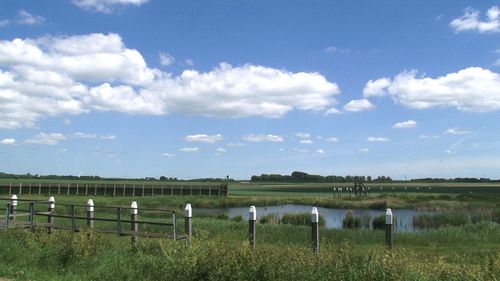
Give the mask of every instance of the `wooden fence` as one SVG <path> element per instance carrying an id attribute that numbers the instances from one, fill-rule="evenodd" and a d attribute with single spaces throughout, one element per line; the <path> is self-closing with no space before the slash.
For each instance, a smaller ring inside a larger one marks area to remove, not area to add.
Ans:
<path id="1" fill-rule="evenodd" d="M 71 231 L 75 233 L 84 230 L 115 234 L 121 236 L 131 236 L 132 246 L 136 246 L 138 237 L 164 238 L 189 241 L 192 231 L 187 229 L 186 234 L 180 232 L 177 223 L 176 211 L 169 209 L 159 209 L 139 208 L 134 200 L 130 207 L 114 206 L 104 206 L 94 205 L 93 200 L 89 199 L 86 205 L 72 204 L 56 204 L 54 197 L 50 197 L 48 201 L 24 200 L 18 199 L 16 194 L 10 198 L 0 198 L 7 205 L 0 219 L 0 229 L 19 228 L 27 228 L 31 229 L 40 228 L 47 229 L 48 234 L 58 230 Z M 191 225 L 191 218 L 185 220 Z M 138 219 L 140 214 L 143 219 Z"/>
<path id="2" fill-rule="evenodd" d="M 20 195 L 25 194 L 52 195 L 83 195 L 87 196 L 91 195 L 118 196 L 192 196 L 228 196 L 228 187 L 227 183 L 216 185 L 169 185 L 137 184 L 113 184 L 91 183 L 9 183 L 0 185 L 0 194 L 16 194 Z"/>

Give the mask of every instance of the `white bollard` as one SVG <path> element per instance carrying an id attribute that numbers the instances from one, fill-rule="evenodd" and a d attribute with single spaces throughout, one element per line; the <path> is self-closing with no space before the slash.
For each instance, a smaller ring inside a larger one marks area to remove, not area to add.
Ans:
<path id="1" fill-rule="evenodd" d="M 131 231 L 134 232 L 131 237 L 132 248 L 134 249 L 138 248 L 137 247 L 138 236 L 134 234 L 138 232 L 138 223 L 136 223 L 138 214 L 138 206 L 136 201 L 132 201 L 131 206 Z"/>
<path id="2" fill-rule="evenodd" d="M 311 213 L 311 221 L 312 237 L 311 235 L 312 243 L 312 250 L 315 254 L 319 252 L 319 215 L 318 211 L 316 207 L 313 207 Z"/>
<path id="3" fill-rule="evenodd" d="M 53 227 L 49 226 L 52 225 L 53 225 L 55 221 L 54 217 L 52 215 L 55 209 L 55 198 L 52 196 L 50 196 L 48 202 L 48 213 L 49 211 L 48 218 L 48 225 L 49 223 L 48 232 L 49 234 L 53 232 Z"/>
<path id="4" fill-rule="evenodd" d="M 257 215 L 255 206 L 251 206 L 249 210 L 249 240 L 252 247 L 255 248 L 256 244 L 256 225 Z"/>
<path id="5" fill-rule="evenodd" d="M 18 202 L 18 198 L 16 194 L 13 194 L 11 197 L 10 217 L 10 218 L 13 222 L 14 221 L 16 217 L 16 213 Z"/>
<path id="6" fill-rule="evenodd" d="M 393 216 L 392 212 L 390 208 L 387 208 L 386 213 L 386 244 L 389 249 L 392 249 L 393 245 Z"/>
<path id="7" fill-rule="evenodd" d="M 184 211 L 185 221 L 185 232 L 187 236 L 187 239 L 188 243 L 191 239 L 192 235 L 192 209 L 191 204 L 186 204 Z"/>
<path id="8" fill-rule="evenodd" d="M 93 228 L 94 226 L 94 203 L 92 199 L 88 199 L 87 204 L 87 225 L 89 228 Z"/>

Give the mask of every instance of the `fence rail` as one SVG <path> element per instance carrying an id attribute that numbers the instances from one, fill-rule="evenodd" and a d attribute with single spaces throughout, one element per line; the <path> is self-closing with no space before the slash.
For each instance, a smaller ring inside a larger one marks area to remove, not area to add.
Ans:
<path id="1" fill-rule="evenodd" d="M 228 186 L 226 182 L 218 185 L 171 185 L 141 184 L 113 184 L 91 183 L 38 183 L 28 182 L 20 183 L 19 182 L 6 184 L 0 185 L 0 194 L 16 194 L 20 195 L 25 194 L 52 195 L 81 195 L 90 196 L 88 195 L 121 196 L 123 197 L 128 196 L 183 196 L 228 196 Z"/>
<path id="2" fill-rule="evenodd" d="M 95 206 L 93 200 L 89 199 L 86 205 L 78 204 L 60 204 L 56 206 L 54 197 L 50 197 L 48 201 L 19 199 L 16 194 L 9 198 L 0 198 L 0 202 L 6 202 L 5 212 L 0 217 L 0 229 L 17 228 L 27 228 L 31 229 L 40 228 L 47 229 L 49 234 L 56 230 L 68 230 L 75 233 L 84 230 L 90 230 L 98 232 L 114 234 L 121 236 L 132 236 L 132 245 L 136 246 L 138 237 L 165 238 L 189 241 L 191 232 L 179 234 L 177 223 L 176 210 L 166 209 L 139 208 L 134 200 L 130 207 L 114 206 Z M 130 214 L 130 219 L 125 217 L 125 213 Z M 138 214 L 147 218 L 139 219 Z M 94 216 L 97 212 L 99 217 Z M 100 223 L 99 227 L 95 223 Z"/>

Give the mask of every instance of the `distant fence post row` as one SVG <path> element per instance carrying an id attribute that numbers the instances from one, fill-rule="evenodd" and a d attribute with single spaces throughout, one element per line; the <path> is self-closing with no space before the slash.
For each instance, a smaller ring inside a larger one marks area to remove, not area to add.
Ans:
<path id="1" fill-rule="evenodd" d="M 50 234 L 57 230 L 69 230 L 74 233 L 86 229 L 98 232 L 116 234 L 120 236 L 131 236 L 131 240 L 132 248 L 136 250 L 139 236 L 157 238 L 171 238 L 175 240 L 183 240 L 190 241 L 192 234 L 192 212 L 190 204 L 186 205 L 185 219 L 186 223 L 185 229 L 186 233 L 182 235 L 178 235 L 176 212 L 175 210 L 167 209 L 158 209 L 138 208 L 137 201 L 132 201 L 130 207 L 100 206 L 95 206 L 93 200 L 89 199 L 85 205 L 69 204 L 57 204 L 58 208 L 56 210 L 56 200 L 52 195 L 47 201 L 39 200 L 20 200 L 15 194 L 8 198 L 0 198 L 0 200 L 7 201 L 7 207 L 5 210 L 4 222 L 0 222 L 0 229 L 17 228 L 28 228 L 43 227 Z M 139 211 L 152 216 L 150 220 L 138 219 Z M 122 216 L 124 210 L 130 210 L 130 220 Z M 29 205 L 29 209 L 18 208 L 19 204 Z M 130 224 L 130 231 L 124 228 L 125 224 Z M 98 208 L 100 217 L 96 217 L 96 210 Z M 28 217 L 28 221 L 19 219 L 21 217 Z M 171 214 L 171 219 L 166 216 L 163 214 Z M 140 230 L 139 225 L 144 225 L 144 229 Z M 101 222 L 97 226 L 95 222 Z M 77 223 L 80 221 L 84 221 L 84 223 Z M 87 215 L 79 215 L 83 213 Z M 48 219 L 41 219 L 45 217 Z"/>
<path id="2" fill-rule="evenodd" d="M 60 195 L 87 195 L 122 196 L 179 196 L 228 196 L 228 184 L 224 183 L 216 185 L 212 184 L 208 185 L 161 185 L 151 184 L 147 185 L 143 184 L 112 184 L 90 183 L 14 183 L 0 185 L 0 193 L 10 195 L 17 192 L 17 194 Z"/>

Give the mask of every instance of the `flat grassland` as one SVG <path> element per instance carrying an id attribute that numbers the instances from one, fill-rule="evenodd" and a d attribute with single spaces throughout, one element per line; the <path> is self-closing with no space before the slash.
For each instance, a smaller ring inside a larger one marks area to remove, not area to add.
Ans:
<path id="1" fill-rule="evenodd" d="M 222 216 L 218 219 L 213 217 L 194 217 L 194 238 L 187 248 L 182 241 L 148 238 L 141 238 L 138 248 L 131 251 L 130 238 L 84 231 L 74 234 L 62 230 L 49 235 L 43 230 L 33 232 L 17 229 L 0 232 L 0 276 L 21 280 L 500 280 L 500 226 L 496 223 L 484 222 L 434 228 L 414 233 L 396 233 L 393 251 L 387 251 L 384 246 L 384 232 L 378 230 L 320 229 L 320 254 L 315 256 L 310 249 L 311 229 L 306 226 L 274 224 L 257 224 L 257 246 L 254 251 L 248 243 L 248 224 L 245 217 L 242 221 L 230 220 Z M 230 183 L 228 197 L 186 196 L 159 196 L 131 197 L 91 196 L 96 205 L 130 206 L 131 200 L 136 200 L 141 208 L 176 208 L 181 215 L 185 204 L 190 203 L 196 208 L 208 207 L 259 206 L 293 203 L 329 207 L 356 208 L 409 208 L 448 211 L 480 210 L 496 213 L 500 217 L 500 184 L 423 183 L 369 184 L 371 192 L 366 196 L 333 195 L 333 187 L 352 187 L 348 184 L 268 184 Z M 84 204 L 89 196 L 56 196 L 56 204 Z M 21 198 L 47 200 L 46 196 L 38 196 L 23 194 Z M 183 227 L 183 217 L 179 215 L 179 226 Z"/>

